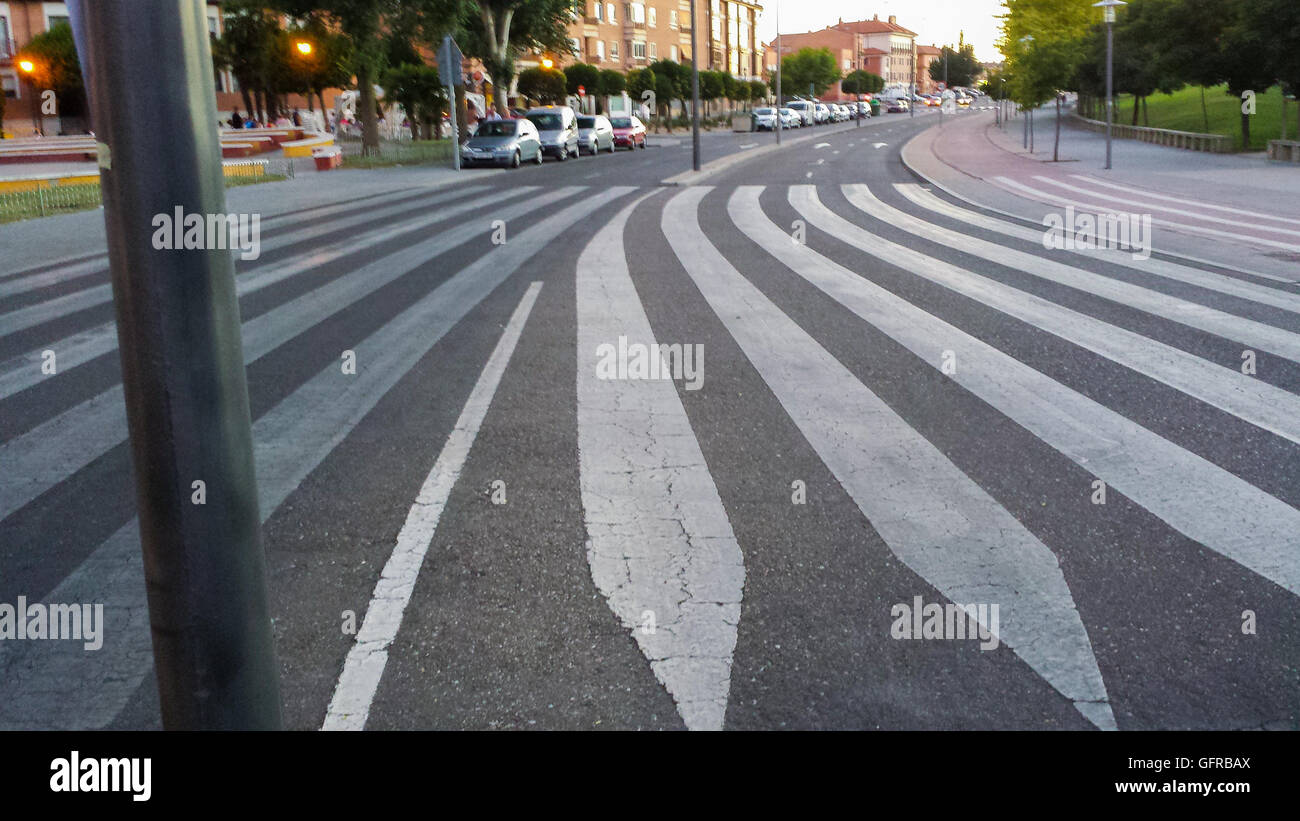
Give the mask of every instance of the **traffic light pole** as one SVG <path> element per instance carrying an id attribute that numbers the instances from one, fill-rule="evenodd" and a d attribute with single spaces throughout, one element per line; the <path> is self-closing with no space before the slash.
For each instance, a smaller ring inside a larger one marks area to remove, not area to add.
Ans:
<path id="1" fill-rule="evenodd" d="M 207 22 L 202 0 L 69 0 L 70 14 L 96 129 L 102 194 L 153 645 L 165 729 L 279 729 L 282 720 L 267 594 L 248 400 L 232 252 L 227 249 L 172 250 L 159 239 L 161 222 L 193 215 L 219 217 L 226 207 Z"/>

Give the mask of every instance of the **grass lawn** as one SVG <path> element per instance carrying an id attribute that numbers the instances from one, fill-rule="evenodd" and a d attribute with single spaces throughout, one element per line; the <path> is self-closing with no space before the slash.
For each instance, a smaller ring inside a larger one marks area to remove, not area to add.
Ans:
<path id="1" fill-rule="evenodd" d="M 1205 116 L 1202 109 L 1200 87 L 1189 86 L 1170 95 L 1152 94 L 1146 102 L 1150 123 L 1144 122 L 1140 112 L 1137 124 L 1159 128 L 1206 133 Z M 1256 113 L 1250 121 L 1251 139 L 1249 150 L 1261 151 L 1266 149 L 1268 140 L 1282 138 L 1282 94 L 1278 85 L 1256 96 Z M 1209 120 L 1209 133 L 1233 136 L 1236 149 L 1241 151 L 1241 100 L 1228 95 L 1224 85 L 1205 88 L 1205 102 Z M 1118 98 L 1115 121 L 1124 124 L 1133 124 L 1133 97 L 1125 95 Z M 1297 139 L 1297 101 L 1287 101 L 1287 138 Z"/>
<path id="2" fill-rule="evenodd" d="M 343 168 L 372 168 L 405 165 L 450 164 L 452 160 L 452 141 L 448 139 L 381 143 L 378 155 L 363 157 L 358 153 L 345 153 L 343 160 Z"/>
<path id="3" fill-rule="evenodd" d="M 66 185 L 36 191 L 8 192 L 0 194 L 0 223 L 93 209 L 101 206 L 101 186 L 97 183 Z M 285 175 L 264 174 L 257 176 L 229 176 L 225 178 L 226 188 L 285 180 Z"/>

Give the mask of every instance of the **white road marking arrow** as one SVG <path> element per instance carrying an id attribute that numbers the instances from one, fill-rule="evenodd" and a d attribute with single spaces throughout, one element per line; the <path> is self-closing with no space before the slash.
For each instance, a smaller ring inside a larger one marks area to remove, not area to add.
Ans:
<path id="1" fill-rule="evenodd" d="M 873 147 L 877 149 L 884 147 L 888 145 L 887 143 L 879 142 L 875 143 L 873 143 Z"/>

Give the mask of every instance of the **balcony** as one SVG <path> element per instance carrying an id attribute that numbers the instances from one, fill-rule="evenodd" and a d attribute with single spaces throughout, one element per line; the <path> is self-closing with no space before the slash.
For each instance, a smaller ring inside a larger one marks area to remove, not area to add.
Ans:
<path id="1" fill-rule="evenodd" d="M 7 37 L 0 37 L 0 60 L 9 60 L 13 58 L 17 50 L 14 41 Z"/>

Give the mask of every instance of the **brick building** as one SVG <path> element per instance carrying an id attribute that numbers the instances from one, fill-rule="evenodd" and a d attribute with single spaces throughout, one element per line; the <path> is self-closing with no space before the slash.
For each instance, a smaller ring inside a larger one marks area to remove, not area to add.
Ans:
<path id="1" fill-rule="evenodd" d="M 846 22 L 841 19 L 834 25 L 818 31 L 802 33 L 780 33 L 780 47 L 782 55 L 788 56 L 804 48 L 826 48 L 831 52 L 842 75 L 857 69 L 865 70 L 883 77 L 887 86 L 907 87 L 915 80 L 919 86 L 923 80 L 915 73 L 917 63 L 916 34 L 898 24 L 895 15 L 882 22 L 877 15 L 871 20 Z M 776 40 L 766 47 L 764 64 L 774 71 L 776 63 Z M 822 97 L 831 100 L 847 99 L 836 82 Z M 788 93 L 806 93 L 806 90 L 782 89 Z"/>

